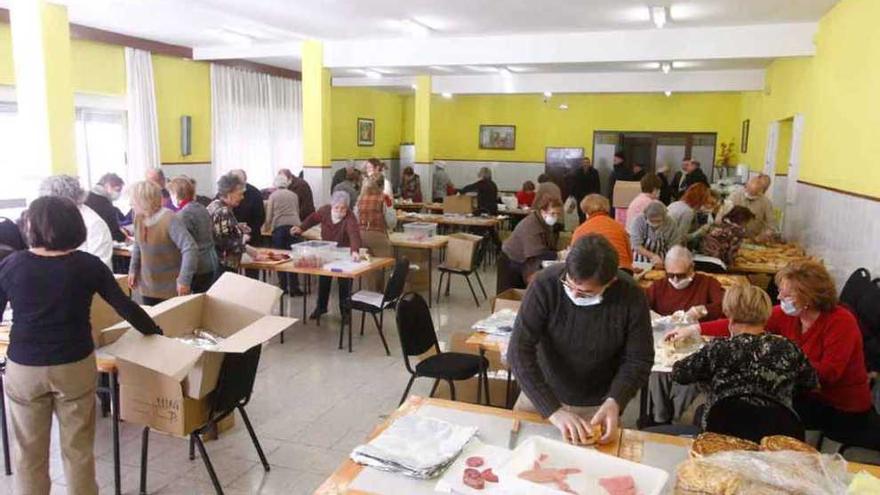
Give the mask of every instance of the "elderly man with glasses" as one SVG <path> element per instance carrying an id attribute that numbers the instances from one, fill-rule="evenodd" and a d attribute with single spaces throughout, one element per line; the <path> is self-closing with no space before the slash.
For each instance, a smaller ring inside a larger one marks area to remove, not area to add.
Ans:
<path id="1" fill-rule="evenodd" d="M 573 245 L 564 263 L 547 268 L 538 274 L 530 285 L 516 319 L 508 352 L 508 359 L 523 391 L 514 409 L 535 411 L 547 418 L 560 430 L 564 439 L 577 444 L 589 443 L 595 438 L 597 427 L 601 427 L 601 442 L 611 442 L 618 426 L 620 413 L 640 388 L 646 384 L 654 359 L 654 352 L 648 304 L 644 291 L 625 273 L 618 270 L 618 254 L 605 238 L 596 234 L 587 234 Z"/>

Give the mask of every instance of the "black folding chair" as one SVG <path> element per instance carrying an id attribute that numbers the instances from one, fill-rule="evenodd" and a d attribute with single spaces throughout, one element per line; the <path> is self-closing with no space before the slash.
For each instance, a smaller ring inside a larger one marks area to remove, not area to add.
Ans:
<path id="1" fill-rule="evenodd" d="M 269 472 L 270 466 L 262 449 L 244 407 L 249 402 L 253 389 L 262 346 L 258 345 L 241 354 L 225 354 L 216 389 L 212 393 L 211 404 L 207 422 L 190 433 L 189 455 L 190 461 L 195 459 L 195 446 L 199 451 L 217 494 L 223 495 L 222 488 L 200 435 L 210 432 L 216 432 L 218 423 L 231 414 L 238 410 L 253 442 L 265 471 Z M 142 450 L 140 480 L 140 495 L 146 495 L 146 483 L 149 437 L 150 427 L 144 427 L 142 435 Z"/>
<path id="2" fill-rule="evenodd" d="M 706 431 L 724 434 L 759 442 L 764 436 L 779 435 L 784 435 L 803 440 L 805 436 L 805 428 L 799 416 L 793 409 L 774 399 L 760 395 L 744 394 L 724 398 L 714 403 L 706 414 Z"/>
<path id="3" fill-rule="evenodd" d="M 490 406 L 488 379 L 487 373 L 489 362 L 485 357 L 470 354 L 441 351 L 439 346 L 430 311 L 423 297 L 415 293 L 408 293 L 398 300 L 396 316 L 397 328 L 406 368 L 411 376 L 399 403 L 404 402 L 416 377 L 426 377 L 435 379 L 430 395 L 433 396 L 441 379 L 449 383 L 451 400 L 456 400 L 454 381 L 466 380 L 478 376 L 477 403 L 481 403 L 482 387 L 485 387 L 486 404 Z M 433 349 L 437 353 L 423 359 L 413 366 L 410 360 L 410 356 L 421 356 Z"/>
<path id="4" fill-rule="evenodd" d="M 397 260 L 391 276 L 386 286 L 381 301 L 378 306 L 365 300 L 373 297 L 378 299 L 379 294 L 371 291 L 362 290 L 352 295 L 350 308 L 361 313 L 360 335 L 364 335 L 365 316 L 369 313 L 374 321 L 387 355 L 391 355 L 383 331 L 384 311 L 389 308 L 393 309 L 403 292 L 409 269 L 409 260 L 404 257 Z M 352 325 L 348 325 L 349 332 L 348 349 L 352 353 Z M 341 325 L 339 344 L 341 349 L 343 340 L 345 325 Z M 359 298 L 359 295 L 368 297 Z"/>
<path id="5" fill-rule="evenodd" d="M 479 307 L 479 301 L 470 279 L 471 273 L 475 276 L 484 298 L 489 299 L 479 276 L 479 268 L 482 263 L 486 244 L 485 239 L 476 248 L 470 268 L 466 269 L 462 269 L 448 266 L 445 263 L 438 266 L 438 270 L 440 273 L 437 296 L 437 303 L 439 303 L 443 282 L 444 274 L 446 277 L 446 284 L 445 295 L 449 297 L 451 278 L 452 275 L 462 275 L 467 282 L 477 307 Z"/>
<path id="6" fill-rule="evenodd" d="M 873 408 L 869 412 L 869 416 L 865 424 L 853 425 L 842 424 L 834 425 L 830 428 L 821 432 L 819 439 L 819 446 L 820 450 L 825 437 L 839 443 L 838 453 L 842 455 L 851 448 L 858 448 L 880 452 L 880 414 L 879 416 Z"/>

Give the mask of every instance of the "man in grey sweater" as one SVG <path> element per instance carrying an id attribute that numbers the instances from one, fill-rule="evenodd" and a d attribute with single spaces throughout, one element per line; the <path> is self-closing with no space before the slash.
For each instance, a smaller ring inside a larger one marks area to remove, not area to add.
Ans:
<path id="1" fill-rule="evenodd" d="M 604 433 L 600 442 L 610 442 L 618 426 L 620 412 L 648 380 L 654 357 L 652 330 L 646 294 L 627 274 L 618 271 L 618 255 L 605 237 L 589 234 L 578 240 L 571 249 L 564 264 L 555 265 L 540 272 L 530 285 L 517 316 L 508 352 L 508 359 L 523 392 L 514 409 L 536 411 L 551 421 L 568 441 L 588 444 L 593 426 L 601 425 Z"/>

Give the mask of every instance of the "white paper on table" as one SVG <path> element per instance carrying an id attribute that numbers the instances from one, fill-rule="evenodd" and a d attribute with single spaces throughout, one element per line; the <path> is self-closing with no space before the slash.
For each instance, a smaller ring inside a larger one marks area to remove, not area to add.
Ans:
<path id="1" fill-rule="evenodd" d="M 494 313 L 488 317 L 473 324 L 472 329 L 495 335 L 509 335 L 512 330 L 517 315 L 516 311 L 509 308 L 504 308 Z"/>
<path id="2" fill-rule="evenodd" d="M 446 471 L 435 487 L 435 491 L 443 493 L 452 493 L 466 495 L 495 494 L 504 494 L 499 488 L 499 483 L 486 482 L 484 490 L 477 490 L 469 487 L 463 483 L 463 473 L 468 467 L 466 462 L 469 457 L 476 456 L 480 457 L 485 461 L 482 466 L 475 468 L 482 472 L 487 469 L 493 469 L 493 473 L 500 466 L 506 462 L 510 455 L 511 451 L 501 447 L 485 444 L 476 438 L 471 440 L 456 460 Z"/>
<path id="3" fill-rule="evenodd" d="M 338 260 L 325 264 L 322 268 L 328 271 L 336 271 L 344 273 L 352 272 L 369 265 L 369 263 L 365 261 L 360 261 L 356 262 L 351 260 Z"/>

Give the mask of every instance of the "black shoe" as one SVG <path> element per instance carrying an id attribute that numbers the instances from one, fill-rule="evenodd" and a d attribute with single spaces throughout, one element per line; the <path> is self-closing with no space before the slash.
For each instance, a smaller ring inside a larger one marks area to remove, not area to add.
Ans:
<path id="1" fill-rule="evenodd" d="M 327 310 L 315 309 L 311 315 L 310 315 L 309 319 L 319 321 L 322 315 L 327 313 Z"/>

